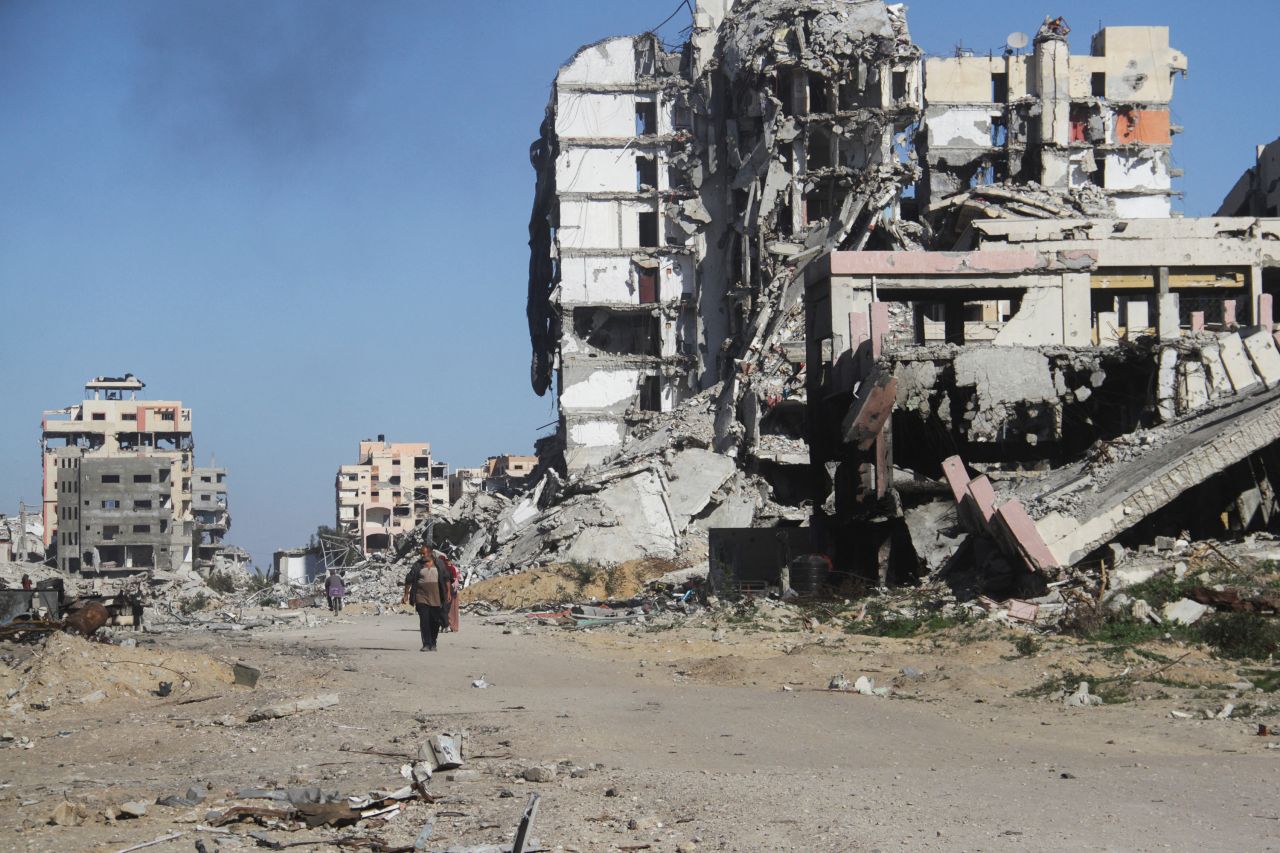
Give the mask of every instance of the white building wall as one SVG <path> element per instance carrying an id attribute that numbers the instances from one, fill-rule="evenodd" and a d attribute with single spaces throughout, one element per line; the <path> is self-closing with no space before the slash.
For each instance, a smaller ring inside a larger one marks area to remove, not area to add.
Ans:
<path id="1" fill-rule="evenodd" d="M 557 91 L 556 133 L 563 137 L 630 137 L 636 135 L 636 95 L 629 93 L 602 93 L 571 91 Z"/>
<path id="2" fill-rule="evenodd" d="M 569 64 L 562 68 L 557 79 L 559 83 L 603 85 L 608 84 L 630 84 L 635 82 L 635 57 L 633 37 L 616 37 L 602 41 L 582 49 Z"/>
<path id="3" fill-rule="evenodd" d="M 575 410 L 602 410 L 630 400 L 636 392 L 641 375 L 641 371 L 635 369 L 615 368 L 596 371 L 589 375 L 587 379 L 568 386 L 561 393 L 560 402 L 562 410 L 567 412 Z"/>

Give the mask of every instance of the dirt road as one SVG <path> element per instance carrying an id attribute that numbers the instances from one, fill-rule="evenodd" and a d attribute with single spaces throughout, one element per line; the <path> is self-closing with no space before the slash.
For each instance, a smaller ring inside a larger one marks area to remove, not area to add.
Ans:
<path id="1" fill-rule="evenodd" d="M 208 808 L 244 786 L 311 785 L 353 793 L 399 786 L 399 760 L 358 751 L 411 752 L 431 733 L 465 729 L 478 778 L 467 781 L 432 780 L 432 792 L 457 798 L 435 808 L 458 816 L 438 818 L 431 848 L 508 841 L 529 790 L 543 795 L 535 835 L 547 848 L 604 851 L 649 844 L 651 850 L 1280 850 L 1280 809 L 1275 796 L 1280 750 L 1267 750 L 1245 722 L 1173 720 L 1159 701 L 1067 711 L 1060 703 L 1013 697 L 986 683 L 936 675 L 942 653 L 878 642 L 827 647 L 732 634 L 717 641 L 688 631 L 576 634 L 465 623 L 462 634 L 443 636 L 440 653 L 419 653 L 411 617 L 387 614 L 277 633 L 193 634 L 159 638 L 157 643 L 261 665 L 265 674 L 256 691 L 209 687 L 210 700 L 182 705 L 154 698 L 110 700 L 87 707 L 59 707 L 6 727 L 37 741 L 35 749 L 3 752 L 0 850 L 118 850 L 177 830 L 187 834 L 150 851 L 191 851 L 198 837 L 212 850 L 257 849 L 251 839 L 196 831 Z M 879 672 L 883 683 L 898 660 L 912 660 L 932 688 L 883 698 L 817 690 L 833 672 Z M 143 818 L 107 824 L 95 813 L 112 803 L 179 792 L 194 784 L 209 792 L 207 802 L 193 809 L 151 806 Z M 339 693 L 338 707 L 276 720 L 245 724 L 246 708 L 326 692 Z M 433 808 L 420 804 L 376 834 L 390 841 L 409 844 Z M 64 798 L 88 805 L 83 826 L 46 826 L 51 809 Z M 555 781 L 537 784 L 516 778 L 526 766 L 560 764 Z M 275 839 L 334 838 L 334 831 L 271 832 Z M 482 676 L 492 687 L 471 687 Z"/>

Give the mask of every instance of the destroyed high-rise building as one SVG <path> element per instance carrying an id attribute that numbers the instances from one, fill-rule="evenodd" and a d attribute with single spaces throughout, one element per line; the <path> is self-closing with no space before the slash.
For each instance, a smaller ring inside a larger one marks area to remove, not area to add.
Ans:
<path id="1" fill-rule="evenodd" d="M 98 377 L 86 384 L 86 399 L 80 404 L 45 412 L 42 425 L 43 515 L 46 544 L 55 544 L 59 568 L 66 572 L 97 573 L 147 568 L 172 571 L 187 567 L 206 570 L 214 568 L 228 524 L 225 483 L 210 484 L 210 506 L 198 515 L 193 507 L 195 471 L 193 462 L 192 412 L 178 401 L 137 400 L 145 384 L 130 374 L 123 377 Z"/>
<path id="2" fill-rule="evenodd" d="M 1157 530 L 1246 530 L 1279 514 L 1272 391 L 1280 379 L 1272 300 L 1280 293 L 1280 240 L 1274 215 L 1280 143 L 1265 147 L 1221 207 L 1226 218 L 1192 219 L 1175 215 L 1172 92 L 1189 65 L 1165 27 L 1102 27 L 1082 54 L 1069 51 L 1067 21 L 1049 16 L 1032 38 L 1015 33 L 1003 55 L 923 59 L 908 35 L 904 7 L 854 0 L 709 0 L 696 5 L 689 42 L 670 53 L 651 34 L 590 44 L 560 70 L 533 158 L 539 177 L 530 229 L 529 311 L 535 391 L 559 394 L 560 427 L 540 457 L 568 477 L 546 477 L 529 500 L 543 510 L 512 545 L 498 535 L 490 546 L 506 560 L 581 554 L 596 525 L 631 537 L 609 559 L 679 552 L 692 530 L 745 526 L 808 527 L 786 539 L 832 555 L 839 569 L 889 580 L 957 564 L 1044 574 Z M 732 459 L 737 471 L 705 477 L 715 456 Z M 1188 456 L 1180 461 L 1148 454 L 1166 442 Z M 683 459 L 712 450 L 692 478 Z M 688 520 L 677 496 L 698 493 Z M 1189 520 L 1186 501 L 1215 508 Z"/>
<path id="3" fill-rule="evenodd" d="M 410 532 L 434 512 L 449 505 L 449 477 L 447 464 L 433 462 L 429 443 L 390 443 L 380 434 L 376 440 L 363 439 L 359 444 L 357 463 L 340 466 L 335 480 L 336 524 L 338 529 L 355 540 L 364 553 L 389 550 L 394 547 L 397 538 Z"/>
<path id="4" fill-rule="evenodd" d="M 759 0 L 741 3 L 699 2 L 690 40 L 679 53 L 668 53 L 654 34 L 608 39 L 582 49 L 557 75 L 541 136 L 530 151 L 538 176 L 530 233 L 529 321 L 533 348 L 533 387 L 541 395 L 555 382 L 561 413 L 556 447 L 544 449 L 571 471 L 598 464 L 617 451 L 630 427 L 736 374 L 743 355 L 772 349 L 797 368 L 800 349 L 799 269 L 828 249 L 866 244 L 875 221 L 897 209 L 898 192 L 918 176 L 902 134 L 919 118 L 919 54 L 907 32 L 903 8 L 876 2 Z M 786 396 L 802 387 L 773 381 L 754 391 L 757 399 Z"/>

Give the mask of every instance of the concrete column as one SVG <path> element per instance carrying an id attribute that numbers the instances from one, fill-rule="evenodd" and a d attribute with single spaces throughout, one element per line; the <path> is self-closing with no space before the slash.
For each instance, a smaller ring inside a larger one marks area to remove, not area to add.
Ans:
<path id="1" fill-rule="evenodd" d="M 1259 299 L 1263 294 L 1262 285 L 1263 279 L 1262 268 L 1255 266 L 1250 269 L 1249 277 L 1250 297 L 1249 304 L 1256 309 L 1259 304 Z M 1254 316 L 1253 321 L 1256 324 L 1260 324 L 1258 318 Z"/>
<path id="2" fill-rule="evenodd" d="M 1176 340 L 1181 336 L 1179 312 L 1179 297 L 1177 293 L 1161 293 L 1158 297 L 1157 322 L 1158 337 L 1162 341 Z"/>
<path id="3" fill-rule="evenodd" d="M 1089 273 L 1067 273 L 1062 275 L 1063 331 L 1063 340 L 1065 345 L 1082 347 L 1092 345 L 1092 320 L 1090 278 Z"/>
<path id="4" fill-rule="evenodd" d="M 1040 125 L 1041 153 L 1041 183 L 1049 187 L 1066 188 L 1069 184 L 1070 167 L 1068 150 L 1070 126 L 1070 94 L 1069 49 L 1065 39 L 1045 38 L 1037 41 L 1034 48 L 1034 58 L 1037 94 L 1041 103 Z"/>

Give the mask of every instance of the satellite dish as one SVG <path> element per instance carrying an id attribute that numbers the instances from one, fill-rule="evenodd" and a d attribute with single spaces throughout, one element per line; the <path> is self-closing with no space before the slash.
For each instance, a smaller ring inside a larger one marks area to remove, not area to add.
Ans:
<path id="1" fill-rule="evenodd" d="M 1013 32 L 1008 36 L 1006 44 L 1010 48 L 1014 50 L 1018 50 L 1026 48 L 1029 43 L 1029 37 L 1026 33 L 1020 32 Z"/>

